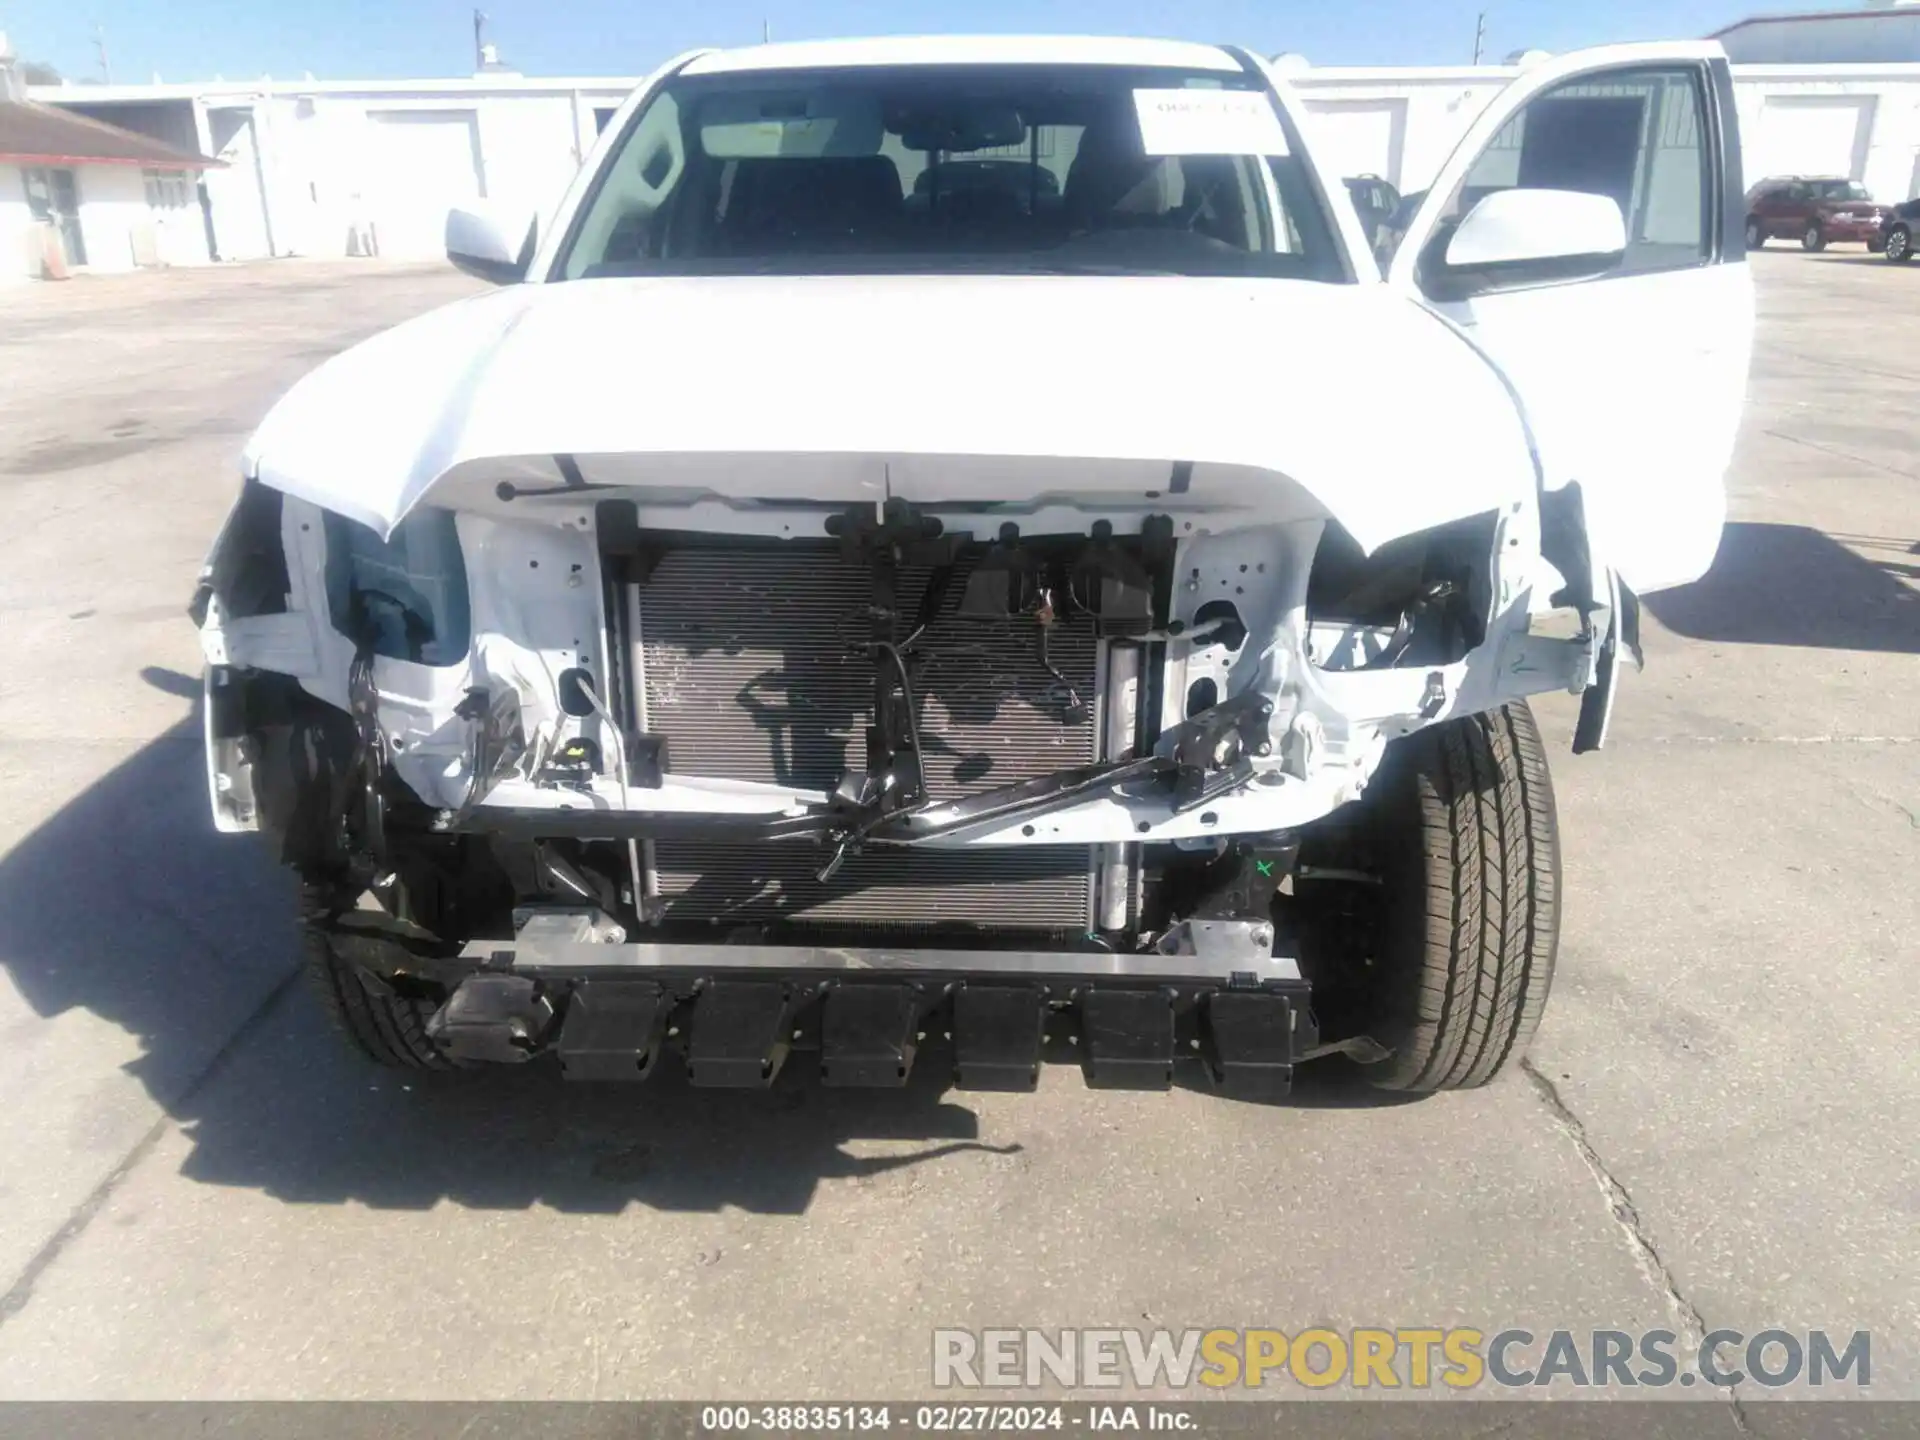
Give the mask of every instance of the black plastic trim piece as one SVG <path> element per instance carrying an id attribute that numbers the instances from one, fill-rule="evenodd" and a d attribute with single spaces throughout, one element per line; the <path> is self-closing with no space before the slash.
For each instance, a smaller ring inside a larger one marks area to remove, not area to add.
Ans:
<path id="1" fill-rule="evenodd" d="M 712 980 L 704 984 L 695 1003 L 687 1050 L 688 1076 L 694 1086 L 729 1088 L 762 1088 L 773 1083 L 790 1050 L 793 1001 L 788 986 L 777 982 Z"/>
<path id="2" fill-rule="evenodd" d="M 821 1079 L 826 1086 L 897 1087 L 906 1083 L 917 1052 L 917 1026 L 923 1001 L 917 987 L 902 984 L 836 985 L 823 1000 L 820 1024 L 822 1058 Z"/>
<path id="3" fill-rule="evenodd" d="M 1172 995 L 1163 990 L 1095 990 L 1085 995 L 1080 1008 L 1080 1031 L 1085 1079 L 1091 1088 L 1166 1090 L 1173 1084 L 1176 1037 L 1176 1021 Z"/>
<path id="4" fill-rule="evenodd" d="M 648 981 L 603 980 L 582 982 L 573 988 L 555 1050 L 567 1079 L 583 1081 L 626 1081 L 646 1079 L 659 1059 L 670 1004 L 659 985 Z"/>
<path id="5" fill-rule="evenodd" d="M 954 995 L 955 1084 L 966 1089 L 1022 1092 L 1037 1089 L 1047 1008 L 1046 992 L 1038 986 L 1001 986 L 966 984 Z"/>

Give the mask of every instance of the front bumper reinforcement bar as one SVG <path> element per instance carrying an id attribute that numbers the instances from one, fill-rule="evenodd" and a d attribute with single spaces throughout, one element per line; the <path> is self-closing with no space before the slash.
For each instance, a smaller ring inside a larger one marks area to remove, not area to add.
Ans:
<path id="1" fill-rule="evenodd" d="M 456 962 L 466 969 L 428 1029 L 456 1060 L 514 1063 L 553 1052 L 569 1078 L 600 1081 L 645 1079 L 667 1055 L 679 1056 L 693 1085 L 755 1087 L 769 1085 L 795 1053 L 817 1055 L 820 1080 L 830 1086 L 904 1086 L 922 1050 L 936 1048 L 950 1055 L 952 1082 L 963 1089 L 1028 1090 L 1036 1086 L 1043 1061 L 1078 1061 L 1089 1084 L 1100 1088 L 1167 1089 L 1180 1072 L 1249 1098 L 1282 1098 L 1290 1087 L 1293 1067 L 1318 1047 L 1307 984 L 1284 957 L 1225 962 L 1195 955 L 623 943 L 615 933 L 600 941 L 535 923 L 512 942 L 471 941 Z"/>

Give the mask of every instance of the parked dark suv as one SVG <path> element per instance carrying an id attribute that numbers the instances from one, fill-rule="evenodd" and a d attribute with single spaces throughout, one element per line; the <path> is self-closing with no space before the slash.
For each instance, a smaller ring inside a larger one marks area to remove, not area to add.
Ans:
<path id="1" fill-rule="evenodd" d="M 1773 177 L 1753 187 L 1746 196 L 1746 237 L 1748 250 L 1760 249 L 1770 238 L 1797 238 L 1807 251 L 1822 251 L 1830 241 L 1864 242 L 1870 250 L 1878 251 L 1886 209 L 1874 203 L 1870 193 L 1858 182 L 1839 177 Z"/>
<path id="2" fill-rule="evenodd" d="M 1908 200 L 1892 207 L 1883 220 L 1878 247 L 1892 263 L 1907 263 L 1913 258 L 1914 236 L 1916 230 L 1920 230 L 1920 198 Z"/>

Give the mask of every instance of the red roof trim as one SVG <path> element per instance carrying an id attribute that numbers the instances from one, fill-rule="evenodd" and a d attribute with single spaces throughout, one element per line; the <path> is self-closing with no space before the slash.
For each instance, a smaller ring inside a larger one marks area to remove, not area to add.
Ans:
<path id="1" fill-rule="evenodd" d="M 53 106 L 30 101 L 0 101 L 0 153 L 37 160 L 53 160 L 63 164 L 128 163 L 167 169 L 204 169 L 208 159 L 190 150 L 180 149 L 152 137 Z"/>
<path id="2" fill-rule="evenodd" d="M 161 170 L 188 170 L 224 167 L 224 162 L 208 159 L 193 160 L 183 159 L 146 159 L 119 157 L 80 156 L 0 153 L 0 163 L 16 165 L 72 167 L 98 165 L 130 166 L 144 169 Z"/>

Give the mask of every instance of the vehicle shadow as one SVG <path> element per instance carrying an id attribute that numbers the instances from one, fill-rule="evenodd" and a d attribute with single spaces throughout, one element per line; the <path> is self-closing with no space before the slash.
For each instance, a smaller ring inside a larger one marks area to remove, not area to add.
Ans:
<path id="1" fill-rule="evenodd" d="M 614 1213 L 636 1204 L 666 1210 L 804 1213 L 821 1181 L 870 1177 L 904 1167 L 989 1161 L 1019 1153 L 1017 1134 L 991 1144 L 967 1092 L 948 1092 L 948 1059 L 930 1051 L 900 1091 L 840 1091 L 821 1087 L 803 1053 L 767 1092 L 695 1090 L 674 1067 L 636 1086 L 570 1085 L 551 1065 L 451 1075 L 385 1071 L 359 1060 L 332 1034 L 294 969 L 293 888 L 256 838 L 216 835 L 207 814 L 198 718 L 182 722 L 94 783 L 0 859 L 0 966 L 38 1017 L 84 1009 L 137 1037 L 142 1053 L 126 1067 L 192 1142 L 181 1173 L 201 1183 L 249 1188 L 292 1201 L 421 1210 L 447 1200 L 475 1207 Z M 1296 1103 L 1310 1108 L 1391 1102 L 1363 1086 L 1316 1074 L 1296 1088 Z M 1046 1088 L 1082 1084 L 1069 1067 L 1048 1067 Z M 158 672 L 149 681 L 183 694 L 186 678 Z"/>
<path id="2" fill-rule="evenodd" d="M 1836 252 L 1829 250 L 1806 256 L 1809 261 L 1826 264 L 1874 265 L 1890 269 L 1904 268 L 1888 262 L 1882 253 L 1871 251 Z"/>
<path id="3" fill-rule="evenodd" d="M 1175 1076 L 1176 1087 L 1208 1093 L 1220 1103 L 1288 1109 L 1377 1109 L 1419 1103 L 1433 1098 L 1427 1093 L 1386 1091 L 1372 1087 L 1365 1078 L 1364 1068 L 1342 1055 L 1333 1055 L 1295 1068 L 1291 1091 L 1284 1099 L 1268 1101 L 1240 1099 L 1230 1095 L 1219 1096 L 1201 1069 L 1184 1069 Z"/>
<path id="4" fill-rule="evenodd" d="M 1708 641 L 1920 654 L 1920 554 L 1913 540 L 1862 536 L 1830 536 L 1810 527 L 1750 522 L 1728 523 L 1713 567 L 1698 583 L 1645 596 L 1644 605 L 1664 626 L 1688 638 Z"/>

